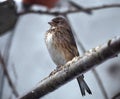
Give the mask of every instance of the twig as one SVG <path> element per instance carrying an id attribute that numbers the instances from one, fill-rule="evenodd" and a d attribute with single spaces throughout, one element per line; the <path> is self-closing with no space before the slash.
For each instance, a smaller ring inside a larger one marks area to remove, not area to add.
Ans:
<path id="1" fill-rule="evenodd" d="M 11 31 L 11 33 L 8 39 L 7 42 L 6 46 L 5 46 L 4 55 L 3 56 L 4 56 L 4 60 L 0 54 L 0 58 L 2 58 L 2 60 L 4 64 L 1 64 L 2 65 L 2 67 L 5 67 L 3 68 L 4 73 L 6 76 L 8 80 L 8 82 L 13 91 L 13 92 L 16 97 L 18 97 L 18 92 L 16 90 L 14 85 L 10 77 L 7 69 L 6 66 L 8 66 L 8 63 L 9 63 L 9 58 L 10 58 L 10 51 L 11 51 L 12 43 L 13 42 L 14 34 L 15 34 L 15 28 L 12 29 Z M 4 78 L 3 78 L 3 82 L 4 82 Z M 3 76 L 4 77 L 4 75 Z M 16 25 L 17 26 L 17 25 Z M 1 54 L 1 53 L 0 53 Z M 1 61 L 1 60 L 0 61 Z"/>
<path id="2" fill-rule="evenodd" d="M 3 69 L 4 73 L 6 76 L 9 84 L 12 89 L 15 96 L 18 97 L 18 93 L 11 79 L 7 69 L 3 58 L 0 52 L 0 62 Z"/>
<path id="3" fill-rule="evenodd" d="M 120 96 L 120 92 L 116 94 L 112 99 L 118 99 Z"/>
<path id="4" fill-rule="evenodd" d="M 72 1 L 68 1 L 71 5 L 72 6 L 76 8 L 78 10 L 82 10 L 87 14 L 92 14 L 92 11 L 90 10 L 84 10 L 85 8 L 80 5 L 77 4 Z"/>
<path id="5" fill-rule="evenodd" d="M 8 66 L 10 54 L 10 52 L 12 44 L 14 33 L 14 28 L 10 31 L 12 31 L 8 39 L 7 43 L 5 47 L 5 49 L 3 55 L 4 53 L 3 57 L 4 55 L 4 60 L 6 64 L 4 65 Z M 0 97 L 2 97 L 2 93 L 4 85 L 4 80 L 5 80 L 4 76 L 5 76 L 3 71 L 2 80 L 2 84 L 1 82 L 2 86 L 1 92 L 0 95 L 1 93 Z"/>
<path id="6" fill-rule="evenodd" d="M 16 71 L 15 64 L 12 64 L 11 66 L 14 74 L 16 81 L 18 78 L 18 76 Z"/>
<path id="7" fill-rule="evenodd" d="M 10 2 L 15 0 L 8 0 L 6 1 L 10 1 Z"/>
<path id="8" fill-rule="evenodd" d="M 4 54 L 3 52 L 4 59 L 4 63 L 7 63 L 5 64 L 7 68 L 9 62 L 10 54 L 11 49 L 14 36 L 15 29 L 13 28 L 11 31 L 11 33 L 7 41 L 7 43 L 5 47 Z M 2 78 L 3 78 L 2 81 L 4 87 L 4 74 Z M 13 72 L 14 72 L 14 71 L 13 70 Z M 4 73 L 5 73 L 5 72 L 4 71 Z M 9 82 L 8 81 L 8 83 L 9 83 Z M 13 83 L 13 85 L 14 85 L 14 84 Z M 13 90 L 13 92 L 14 92 L 14 91 Z"/>
<path id="9" fill-rule="evenodd" d="M 97 72 L 95 68 L 93 68 L 92 71 L 96 79 L 100 89 L 101 89 L 101 91 L 104 97 L 104 99 L 109 99 L 109 98 L 103 84 L 98 73 Z"/>
<path id="10" fill-rule="evenodd" d="M 1 66 L 0 71 L 1 69 L 0 73 L 1 71 L 1 75 L 0 88 L 0 99 L 2 99 L 3 92 L 4 80 L 4 74 Z"/>
<path id="11" fill-rule="evenodd" d="M 6 43 L 5 50 L 4 50 L 4 55 L 3 56 L 4 56 L 4 59 L 3 59 L 6 67 L 6 70 L 7 70 L 7 67 L 9 62 L 9 57 L 10 57 L 10 50 L 11 50 L 11 46 L 12 46 L 12 39 L 13 39 L 13 35 L 14 35 L 14 28 L 12 27 L 9 30 L 11 30 L 13 32 L 10 35 L 8 39 L 7 44 Z M 14 0 L 7 0 L 1 3 L 0 3 L 0 6 L 3 7 L 5 9 L 5 11 L 8 11 L 9 12 L 10 11 L 11 12 L 12 11 L 13 13 L 10 13 L 16 15 L 16 4 L 15 4 Z M 3 79 L 2 79 L 2 82 L 4 87 L 4 74 L 3 77 L 2 77 Z M 14 17 L 10 18 L 11 20 L 13 20 L 13 18 L 15 18 L 17 20 L 15 16 Z M 6 10 L 6 9 L 11 9 L 11 10 Z M 10 27 L 10 23 L 8 22 Z M 4 30 L 4 32 L 8 30 Z M 11 85 L 9 84 L 12 89 Z M 14 24 L 16 23 L 16 20 Z M 8 78 L 8 81 L 9 81 L 9 78 Z M 10 21 L 11 23 L 12 21 Z M 12 23 L 11 25 L 13 25 Z M 14 94 L 14 91 L 13 91 Z M 3 33 L 3 34 L 5 34 Z M 7 26 L 8 26 L 8 25 Z M 7 29 L 7 28 L 6 28 Z M 4 70 L 3 70 L 4 71 Z M 5 72 L 4 72 L 5 73 Z M 6 74 L 5 75 L 6 75 Z M 8 82 L 9 83 L 9 82 Z M 14 84 L 13 84 L 14 85 Z"/>
<path id="12" fill-rule="evenodd" d="M 106 43 L 102 45 L 97 47 L 90 50 L 82 57 L 76 57 L 71 61 L 70 61 L 67 63 L 56 72 L 52 75 L 49 76 L 40 82 L 39 85 L 38 85 L 30 91 L 24 95 L 18 98 L 19 99 L 36 99 L 41 97 L 55 90 L 61 86 L 75 78 L 81 74 L 85 73 L 86 72 L 91 69 L 97 65 L 102 63 L 107 60 L 115 56 L 119 53 L 120 53 L 120 36 L 115 38 L 114 38 L 111 40 L 110 40 Z"/>
<path id="13" fill-rule="evenodd" d="M 29 10 L 21 12 L 18 13 L 18 17 L 19 16 L 26 14 L 32 13 L 37 14 L 42 14 L 53 15 L 57 16 L 58 15 L 65 15 L 79 12 L 85 12 L 86 14 L 86 11 L 91 11 L 104 9 L 109 8 L 114 8 L 118 7 L 119 9 L 120 5 L 120 4 L 110 4 L 106 5 L 103 5 L 95 7 L 81 8 L 83 9 L 70 10 L 62 12 L 56 12 L 58 11 L 54 12 L 42 11 L 38 10 L 40 11 Z"/>
<path id="14" fill-rule="evenodd" d="M 42 11 L 41 10 L 37 11 L 31 10 L 26 10 L 28 11 L 19 12 L 18 15 L 19 16 L 26 14 L 34 13 L 35 14 L 42 14 L 53 15 L 57 16 L 57 15 L 61 14 L 61 15 L 65 13 L 55 12 Z"/>
<path id="15" fill-rule="evenodd" d="M 85 48 L 81 42 L 82 41 L 78 40 L 78 38 L 73 28 L 72 27 L 71 25 L 71 29 L 76 41 L 80 47 L 80 48 L 84 54 L 86 52 Z M 69 19 L 67 15 L 64 15 L 64 16 L 68 21 L 70 23 Z"/>
<path id="16" fill-rule="evenodd" d="M 4 55 L 3 55 L 5 58 L 4 57 L 6 65 L 8 66 L 10 55 L 10 53 L 12 45 L 15 32 L 15 31 L 14 27 L 11 31 L 11 32 L 7 41 L 7 44 L 5 46 Z"/>

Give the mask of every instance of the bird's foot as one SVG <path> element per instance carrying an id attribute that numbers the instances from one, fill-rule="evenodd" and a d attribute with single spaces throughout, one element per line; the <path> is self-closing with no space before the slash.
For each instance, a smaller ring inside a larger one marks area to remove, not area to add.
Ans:
<path id="1" fill-rule="evenodd" d="M 55 68 L 50 74 L 49 76 L 50 76 L 54 75 L 57 71 Z"/>
<path id="2" fill-rule="evenodd" d="M 64 68 L 63 67 L 62 65 L 59 66 L 57 66 L 56 69 L 55 69 L 51 72 L 49 76 L 53 75 Z"/>

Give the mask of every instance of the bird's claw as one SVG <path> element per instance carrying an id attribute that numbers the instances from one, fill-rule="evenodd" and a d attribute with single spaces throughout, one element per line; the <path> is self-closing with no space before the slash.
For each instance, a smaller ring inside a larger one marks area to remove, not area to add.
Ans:
<path id="1" fill-rule="evenodd" d="M 49 76 L 53 75 L 64 68 L 62 65 L 61 66 L 57 66 L 56 70 L 55 68 L 54 71 L 51 72 Z"/>

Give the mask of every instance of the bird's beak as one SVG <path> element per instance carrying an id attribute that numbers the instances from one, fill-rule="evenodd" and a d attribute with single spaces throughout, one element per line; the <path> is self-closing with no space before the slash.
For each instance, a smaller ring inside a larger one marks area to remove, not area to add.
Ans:
<path id="1" fill-rule="evenodd" d="M 48 25 L 49 23 L 52 27 L 53 22 L 48 22 Z"/>

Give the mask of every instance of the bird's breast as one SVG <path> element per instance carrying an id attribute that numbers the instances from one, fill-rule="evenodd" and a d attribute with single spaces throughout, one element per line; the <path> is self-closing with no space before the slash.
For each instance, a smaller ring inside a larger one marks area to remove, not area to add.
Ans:
<path id="1" fill-rule="evenodd" d="M 48 33 L 47 32 L 46 37 L 45 41 L 46 39 L 46 44 L 51 57 L 55 64 L 59 66 L 62 65 L 64 65 L 66 62 L 65 58 L 63 54 L 60 50 L 58 46 L 55 45 L 57 45 L 56 42 L 55 38 L 54 37 L 54 33 Z"/>

